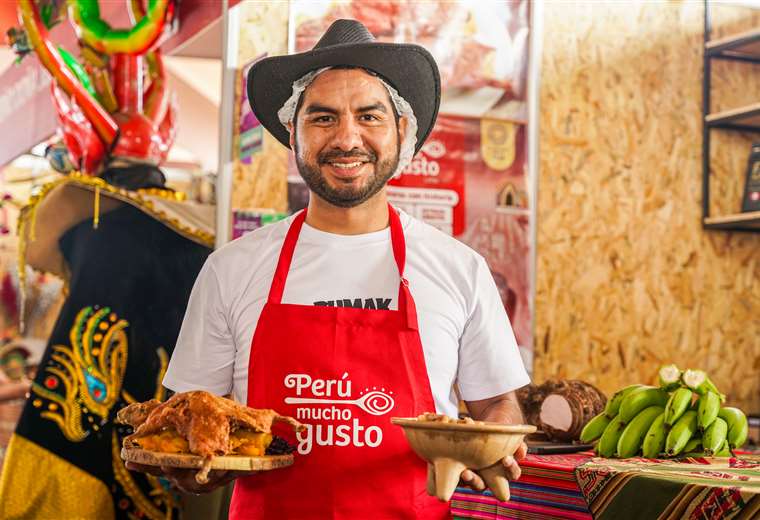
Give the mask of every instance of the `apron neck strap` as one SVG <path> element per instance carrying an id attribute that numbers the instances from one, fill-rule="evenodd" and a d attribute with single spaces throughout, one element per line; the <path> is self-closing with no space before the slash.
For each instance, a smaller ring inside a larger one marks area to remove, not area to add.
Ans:
<path id="1" fill-rule="evenodd" d="M 405 314 L 408 328 L 417 329 L 416 309 L 408 287 L 408 283 L 404 276 L 406 249 L 404 234 L 400 219 L 397 213 L 389 203 L 388 205 L 391 240 L 394 257 L 398 268 L 400 280 L 398 302 L 398 310 Z M 307 210 L 303 209 L 293 220 L 285 238 L 269 293 L 268 302 L 275 304 L 281 303 L 288 274 L 299 235 L 307 215 Z"/>
<path id="2" fill-rule="evenodd" d="M 277 266 L 275 271 L 268 298 L 268 303 L 280 304 L 281 302 L 287 277 L 290 267 L 297 240 L 306 217 L 307 211 L 306 208 L 296 215 L 290 226 L 281 249 Z"/>

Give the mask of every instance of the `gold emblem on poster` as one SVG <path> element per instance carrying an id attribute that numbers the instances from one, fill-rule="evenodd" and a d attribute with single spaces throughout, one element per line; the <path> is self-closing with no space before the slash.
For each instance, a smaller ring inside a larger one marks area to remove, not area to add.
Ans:
<path id="1" fill-rule="evenodd" d="M 483 159 L 487 166 L 493 170 L 502 171 L 507 169 L 513 164 L 516 154 L 516 149 L 515 147 L 517 126 L 512 122 L 487 119 L 481 119 L 481 154 Z"/>

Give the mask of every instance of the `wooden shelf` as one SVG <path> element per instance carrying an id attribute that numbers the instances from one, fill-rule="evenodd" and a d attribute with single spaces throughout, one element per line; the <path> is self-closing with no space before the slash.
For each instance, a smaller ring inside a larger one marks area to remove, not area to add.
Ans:
<path id="1" fill-rule="evenodd" d="M 717 229 L 741 231 L 751 231 L 760 232 L 760 210 L 754 212 L 750 212 L 732 215 L 709 217 L 703 219 L 704 227 L 710 229 Z"/>
<path id="2" fill-rule="evenodd" d="M 756 29 L 746 32 L 706 42 L 705 49 L 708 55 L 716 58 L 733 59 L 760 63 L 760 29 Z"/>
<path id="3" fill-rule="evenodd" d="M 743 107 L 724 111 L 719 113 L 709 114 L 704 118 L 709 127 L 733 129 L 743 131 L 760 132 L 760 102 Z"/>

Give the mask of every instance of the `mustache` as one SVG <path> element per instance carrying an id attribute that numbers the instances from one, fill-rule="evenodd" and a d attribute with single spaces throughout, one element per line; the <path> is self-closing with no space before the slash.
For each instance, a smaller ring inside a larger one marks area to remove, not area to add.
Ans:
<path id="1" fill-rule="evenodd" d="M 376 162 L 377 156 L 374 152 L 361 150 L 357 148 L 355 148 L 349 151 L 335 150 L 320 153 L 317 158 L 320 163 L 326 163 L 336 159 L 346 159 L 346 158 L 365 161 L 368 162 Z"/>

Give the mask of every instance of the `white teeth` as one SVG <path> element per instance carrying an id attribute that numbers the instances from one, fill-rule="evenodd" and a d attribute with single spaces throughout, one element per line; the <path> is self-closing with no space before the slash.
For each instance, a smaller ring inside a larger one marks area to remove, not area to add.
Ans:
<path id="1" fill-rule="evenodd" d="M 354 168 L 359 166 L 363 163 L 361 162 L 355 162 L 351 163 L 330 163 L 332 166 L 343 169 L 347 169 Z"/>

